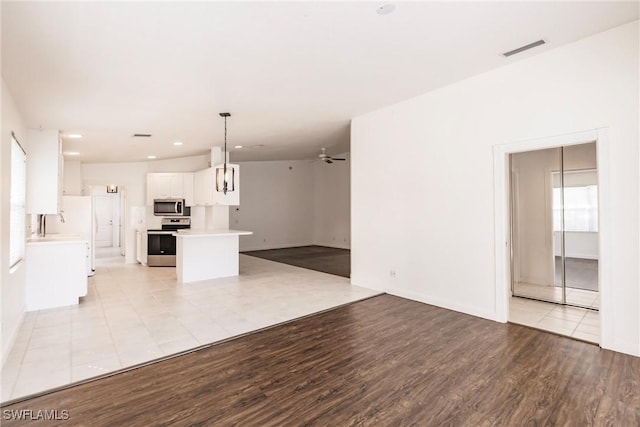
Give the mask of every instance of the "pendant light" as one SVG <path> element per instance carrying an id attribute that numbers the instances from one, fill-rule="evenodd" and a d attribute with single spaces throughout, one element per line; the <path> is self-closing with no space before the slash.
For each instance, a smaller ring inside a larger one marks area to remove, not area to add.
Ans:
<path id="1" fill-rule="evenodd" d="M 225 133 L 224 134 L 224 163 L 221 168 L 220 166 L 216 167 L 216 192 L 223 192 L 226 196 L 227 192 L 235 191 L 235 172 L 233 167 L 227 164 L 227 118 L 230 117 L 230 113 L 227 112 L 218 114 L 224 118 Z"/>

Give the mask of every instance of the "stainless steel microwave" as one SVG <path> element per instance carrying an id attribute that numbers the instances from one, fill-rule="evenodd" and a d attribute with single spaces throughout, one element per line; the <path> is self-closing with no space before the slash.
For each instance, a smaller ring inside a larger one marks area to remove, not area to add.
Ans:
<path id="1" fill-rule="evenodd" d="M 184 216 L 184 199 L 154 199 L 154 216 Z"/>

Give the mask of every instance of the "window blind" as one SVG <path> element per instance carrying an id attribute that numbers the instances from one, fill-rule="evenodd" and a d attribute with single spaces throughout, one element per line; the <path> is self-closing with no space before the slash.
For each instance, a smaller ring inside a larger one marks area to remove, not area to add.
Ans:
<path id="1" fill-rule="evenodd" d="M 26 213 L 25 209 L 26 193 L 26 155 L 22 148 L 16 139 L 12 136 L 11 158 L 10 205 L 10 266 L 12 267 L 24 258 L 25 252 L 26 237 L 25 224 Z"/>

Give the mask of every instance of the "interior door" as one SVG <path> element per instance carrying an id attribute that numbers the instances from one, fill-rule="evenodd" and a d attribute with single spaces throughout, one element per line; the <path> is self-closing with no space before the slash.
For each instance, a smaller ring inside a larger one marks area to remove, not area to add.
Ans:
<path id="1" fill-rule="evenodd" d="M 564 208 L 563 213 L 564 233 L 564 255 L 563 259 L 565 275 L 566 291 L 566 300 L 567 304 L 595 309 L 599 308 L 599 291 L 598 270 L 599 248 L 598 225 L 598 185 L 596 143 L 591 143 L 564 147 L 563 192 Z"/>
<path id="2" fill-rule="evenodd" d="M 513 295 L 560 303 L 564 303 L 564 289 L 562 281 L 556 282 L 556 266 L 554 262 L 554 221 L 553 214 L 555 210 L 561 210 L 562 206 L 556 206 L 553 196 L 554 192 L 553 173 L 561 170 L 561 148 L 547 149 L 511 154 L 512 225 L 512 239 L 514 243 L 512 273 L 512 287 Z"/>
<path id="3" fill-rule="evenodd" d="M 596 144 L 591 143 L 511 154 L 511 209 L 512 243 L 512 295 L 564 304 L 597 309 L 599 304 L 598 261 L 599 256 L 598 221 L 598 186 L 596 156 Z"/>
<path id="4" fill-rule="evenodd" d="M 109 195 L 94 195 L 94 202 L 95 228 L 95 247 L 113 247 L 113 220 L 114 212 L 113 197 Z"/>

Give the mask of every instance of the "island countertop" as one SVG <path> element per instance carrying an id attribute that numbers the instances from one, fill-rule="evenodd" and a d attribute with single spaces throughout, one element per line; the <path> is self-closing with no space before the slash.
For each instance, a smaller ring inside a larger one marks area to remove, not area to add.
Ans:
<path id="1" fill-rule="evenodd" d="M 208 237 L 225 236 L 234 235 L 238 236 L 243 235 L 250 235 L 254 233 L 252 231 L 248 231 L 228 229 L 214 229 L 210 230 L 204 229 L 184 229 L 176 231 L 174 234 L 177 237 Z"/>

